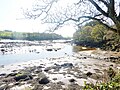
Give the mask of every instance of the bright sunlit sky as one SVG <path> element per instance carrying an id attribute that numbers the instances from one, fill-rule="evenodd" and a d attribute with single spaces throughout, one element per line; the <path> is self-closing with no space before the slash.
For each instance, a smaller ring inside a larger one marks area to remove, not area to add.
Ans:
<path id="1" fill-rule="evenodd" d="M 45 26 L 47 25 L 42 25 L 40 20 L 38 19 L 35 20 L 31 19 L 25 19 L 25 17 L 23 15 L 22 10 L 21 8 L 25 9 L 27 8 L 31 8 L 33 3 L 36 0 L 0 0 L 0 30 L 10 30 L 20 32 L 43 32 L 47 29 L 49 29 Z M 70 26 L 66 26 L 62 28 L 61 29 L 56 31 L 58 33 L 64 36 L 72 36 L 75 31 L 74 27 Z"/>

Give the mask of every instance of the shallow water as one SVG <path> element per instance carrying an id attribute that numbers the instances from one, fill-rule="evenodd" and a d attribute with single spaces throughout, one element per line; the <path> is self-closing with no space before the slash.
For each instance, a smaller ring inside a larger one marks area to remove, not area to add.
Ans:
<path id="1" fill-rule="evenodd" d="M 14 50 L 10 52 L 6 52 L 3 56 L 2 52 L 0 52 L 0 65 L 6 65 L 10 64 L 15 63 L 32 60 L 42 59 L 51 58 L 62 57 L 66 55 L 71 55 L 73 54 L 72 49 L 72 48 L 71 44 L 55 43 L 57 44 L 53 44 L 52 46 L 30 46 L 18 47 L 14 47 L 10 49 Z M 62 48 L 56 51 L 55 50 L 51 51 L 47 51 L 46 48 Z M 10 48 L 6 49 L 9 50 Z"/>

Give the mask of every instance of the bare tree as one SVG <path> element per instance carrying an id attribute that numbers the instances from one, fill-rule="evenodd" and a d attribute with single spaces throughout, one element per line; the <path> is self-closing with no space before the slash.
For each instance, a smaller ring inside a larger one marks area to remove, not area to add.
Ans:
<path id="1" fill-rule="evenodd" d="M 120 1 L 118 0 L 37 0 L 36 4 L 34 5 L 32 10 L 29 10 L 25 11 L 25 16 L 28 18 L 35 18 L 33 19 L 39 18 L 45 23 L 49 23 L 56 27 L 54 29 L 54 30 L 59 29 L 57 28 L 63 25 L 68 22 L 72 22 L 71 21 L 78 25 L 79 25 L 90 20 L 95 20 L 102 24 L 110 30 L 114 31 L 115 32 L 119 35 L 120 35 Z M 116 26 L 115 28 L 111 27 L 111 25 L 115 25 Z"/>

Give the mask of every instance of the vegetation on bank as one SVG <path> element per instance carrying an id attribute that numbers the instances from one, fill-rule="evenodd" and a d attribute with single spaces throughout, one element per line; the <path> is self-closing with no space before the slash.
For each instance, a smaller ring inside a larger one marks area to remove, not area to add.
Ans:
<path id="1" fill-rule="evenodd" d="M 120 51 L 120 36 L 116 33 L 112 31 L 100 24 L 96 21 L 92 21 L 88 23 L 83 26 L 78 30 L 74 33 L 73 37 L 74 41 L 75 44 L 84 46 L 97 47 L 101 48 L 105 50 L 118 51 Z M 112 27 L 114 27 L 113 25 Z"/>
<path id="2" fill-rule="evenodd" d="M 107 75 L 102 76 L 106 78 L 105 79 L 103 82 L 94 84 L 90 83 L 92 84 L 86 84 L 85 82 L 85 85 L 84 90 L 120 90 L 120 72 L 117 72 L 116 74 L 115 70 L 114 70 L 111 68 L 110 67 L 107 71 Z"/>
<path id="3" fill-rule="evenodd" d="M 53 33 L 36 33 L 38 32 L 32 33 L 27 33 L 23 32 L 25 33 L 21 32 L 14 32 L 7 30 L 3 30 L 5 31 L 0 31 L 0 39 L 5 39 L 18 40 L 31 40 L 29 41 L 38 40 L 53 40 L 62 39 L 64 38 L 60 35 Z"/>

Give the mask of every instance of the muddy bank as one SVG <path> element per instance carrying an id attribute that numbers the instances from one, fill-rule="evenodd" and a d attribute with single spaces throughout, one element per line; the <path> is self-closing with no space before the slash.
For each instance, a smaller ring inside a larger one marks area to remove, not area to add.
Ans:
<path id="1" fill-rule="evenodd" d="M 104 77 L 106 73 L 108 68 L 111 67 L 116 70 L 118 70 L 120 69 L 120 65 L 119 63 L 107 62 L 110 60 L 106 60 L 104 57 L 102 60 L 101 56 L 107 56 L 107 58 L 109 58 L 114 54 L 112 52 L 110 56 L 110 53 L 101 51 L 91 50 L 89 51 L 84 51 L 71 55 L 67 55 L 63 57 L 56 58 L 52 58 L 36 60 L 26 62 L 18 63 L 10 65 L 0 67 L 0 90 L 30 90 L 28 89 L 37 90 L 82 90 L 83 86 L 84 86 L 84 82 L 91 83 L 95 83 L 99 81 L 104 81 L 105 77 Z M 118 58 L 120 54 L 115 54 L 114 52 L 115 55 L 113 56 L 117 57 L 118 55 Z M 107 54 L 109 54 L 109 57 L 108 56 Z M 119 57 L 118 60 L 120 59 Z"/>

